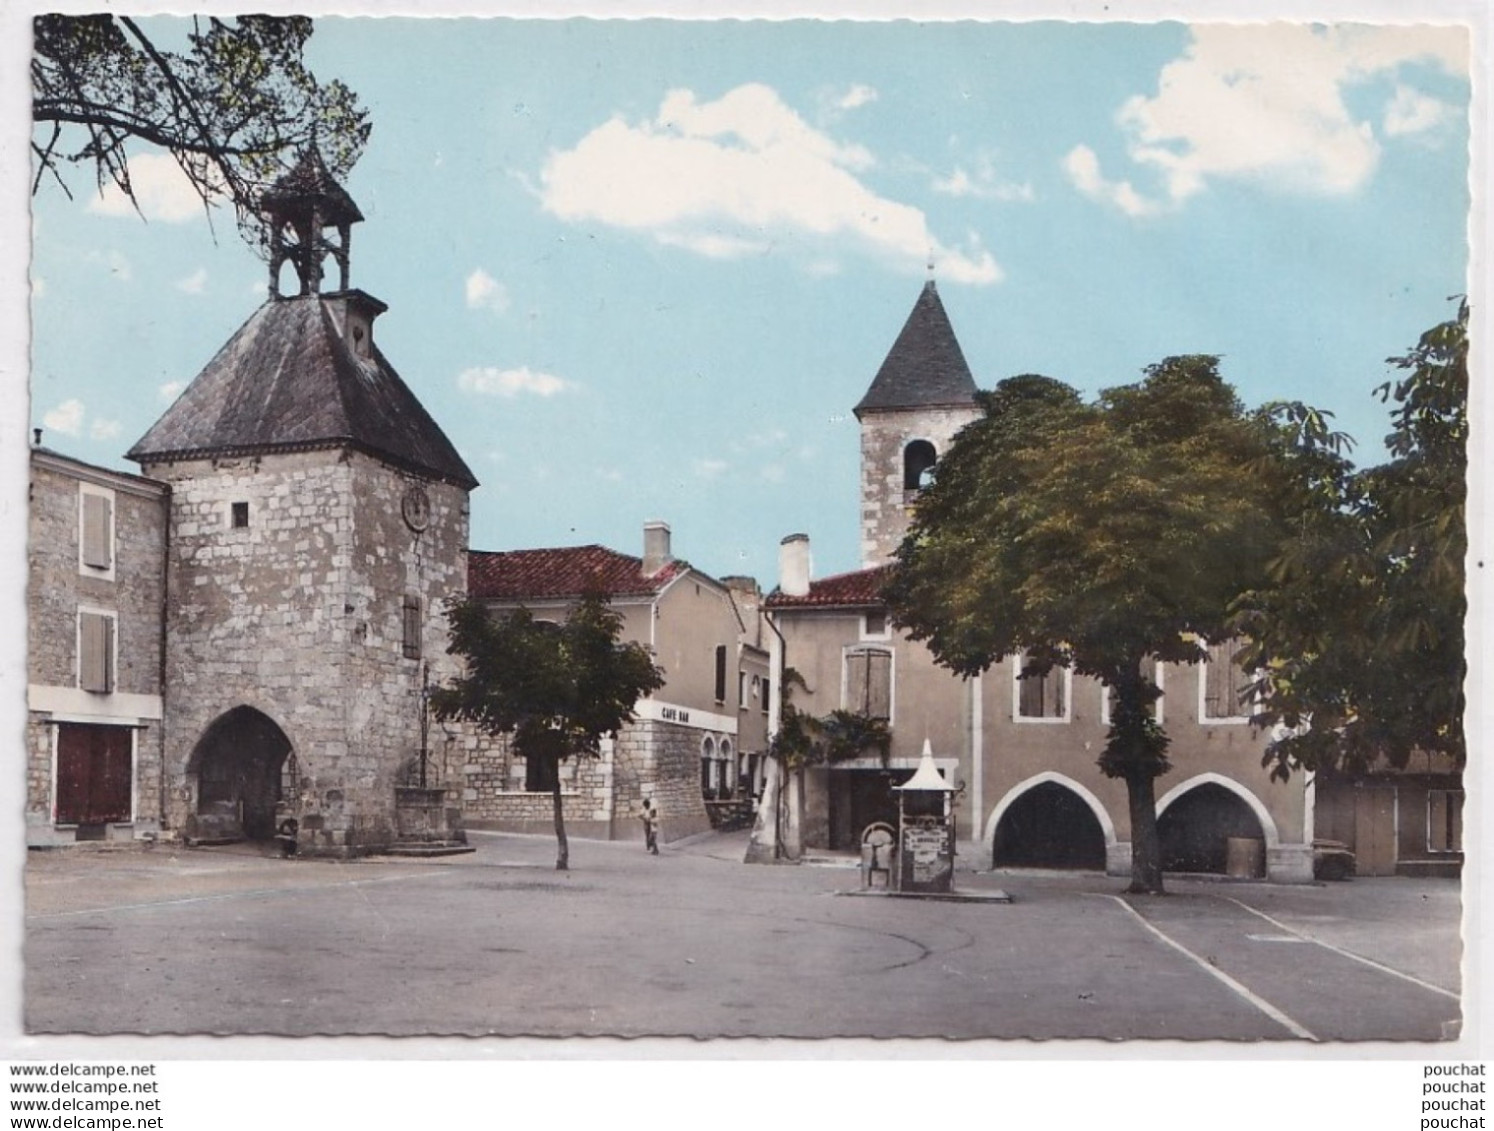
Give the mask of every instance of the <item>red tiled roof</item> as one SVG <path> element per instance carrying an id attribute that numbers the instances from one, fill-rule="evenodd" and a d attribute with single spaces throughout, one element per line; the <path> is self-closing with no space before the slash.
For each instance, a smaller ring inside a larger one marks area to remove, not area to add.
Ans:
<path id="1" fill-rule="evenodd" d="M 833 607 L 840 606 L 873 606 L 882 604 L 881 590 L 889 575 L 892 566 L 886 565 L 835 575 L 810 583 L 809 592 L 806 596 L 789 596 L 776 589 L 768 598 L 765 605 L 769 608 Z"/>
<path id="2" fill-rule="evenodd" d="M 642 560 L 595 544 L 575 547 L 494 552 L 470 551 L 468 557 L 468 591 L 472 597 L 512 601 L 573 598 L 598 585 L 609 598 L 654 595 L 690 566 L 685 561 L 673 560 L 650 578 L 642 574 Z"/>

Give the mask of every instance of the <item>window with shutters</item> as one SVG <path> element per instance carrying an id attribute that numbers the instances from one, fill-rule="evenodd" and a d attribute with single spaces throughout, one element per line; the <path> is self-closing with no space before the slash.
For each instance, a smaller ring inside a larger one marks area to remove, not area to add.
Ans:
<path id="1" fill-rule="evenodd" d="M 115 552 L 114 541 L 114 495 L 112 491 L 89 484 L 80 484 L 80 573 L 91 576 L 113 577 Z"/>
<path id="2" fill-rule="evenodd" d="M 1462 851 L 1462 815 L 1464 795 L 1462 791 L 1448 790 L 1429 790 L 1427 797 L 1427 848 L 1430 853 L 1457 853 Z"/>
<path id="3" fill-rule="evenodd" d="M 525 789 L 529 792 L 553 793 L 558 786 L 559 778 L 559 764 L 557 759 L 541 756 L 534 756 L 525 759 Z"/>
<path id="4" fill-rule="evenodd" d="M 1070 716 L 1071 671 L 1067 668 L 1055 666 L 1042 675 L 1022 676 L 1026 663 L 1026 655 L 1022 654 L 1014 660 L 1015 706 L 1014 717 L 1021 722 L 1041 722 L 1056 723 L 1069 722 Z"/>
<path id="5" fill-rule="evenodd" d="M 1114 699 L 1114 692 L 1109 686 L 1101 684 L 1101 725 L 1109 727 L 1112 720 L 1111 710 Z M 1154 702 L 1152 710 L 1153 719 L 1159 725 L 1164 725 L 1164 698 L 1159 696 Z M 1159 689 L 1164 689 L 1164 666 L 1160 661 L 1154 662 L 1151 677 Z"/>
<path id="6" fill-rule="evenodd" d="M 414 595 L 406 595 L 403 600 L 402 611 L 402 651 L 405 658 L 419 659 L 421 655 L 421 599 Z"/>
<path id="7" fill-rule="evenodd" d="M 115 616 L 111 613 L 80 610 L 78 616 L 78 686 L 84 691 L 107 694 L 114 690 L 115 678 Z"/>
<path id="8" fill-rule="evenodd" d="M 1236 661 L 1236 656 L 1243 646 L 1241 641 L 1233 640 L 1207 646 L 1207 658 L 1201 666 L 1200 679 L 1200 721 L 1239 723 L 1248 722 L 1252 709 L 1247 690 L 1251 678 Z"/>
<path id="9" fill-rule="evenodd" d="M 57 764 L 55 818 L 58 824 L 90 825 L 132 820 L 133 806 L 132 734 L 129 728 L 105 725 L 62 723 L 57 726 Z"/>
<path id="10" fill-rule="evenodd" d="M 873 718 L 890 720 L 892 716 L 892 653 L 886 649 L 856 648 L 846 652 L 844 660 L 844 691 L 842 699 L 843 709 Z"/>
<path id="11" fill-rule="evenodd" d="M 725 645 L 718 645 L 715 649 L 715 665 L 714 698 L 717 703 L 724 703 L 727 695 L 727 649 Z"/>

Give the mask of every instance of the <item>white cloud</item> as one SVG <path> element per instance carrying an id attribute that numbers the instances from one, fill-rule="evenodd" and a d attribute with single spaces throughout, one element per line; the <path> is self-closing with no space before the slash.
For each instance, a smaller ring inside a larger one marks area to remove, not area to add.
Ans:
<path id="1" fill-rule="evenodd" d="M 465 296 L 466 306 L 470 309 L 488 309 L 501 314 L 507 311 L 511 302 L 506 287 L 479 267 L 468 275 L 465 281 Z"/>
<path id="2" fill-rule="evenodd" d="M 475 367 L 464 370 L 457 378 L 458 388 L 466 392 L 511 398 L 524 394 L 549 397 L 574 388 L 574 383 L 553 375 L 534 371 L 526 366 L 515 369 L 500 369 L 496 367 Z"/>
<path id="3" fill-rule="evenodd" d="M 878 94 L 877 89 L 865 84 L 854 84 L 837 100 L 837 106 L 842 110 L 853 110 L 877 100 Z"/>
<path id="4" fill-rule="evenodd" d="M 169 402 L 175 400 L 185 388 L 185 384 L 180 381 L 170 381 L 161 385 L 158 389 L 158 397 L 163 401 Z"/>
<path id="5" fill-rule="evenodd" d="M 760 470 L 760 477 L 763 481 L 773 483 L 781 483 L 787 480 L 787 472 L 783 464 L 765 464 Z"/>
<path id="6" fill-rule="evenodd" d="M 1002 276 L 994 258 L 975 239 L 958 248 L 945 246 L 932 235 L 922 210 L 878 195 L 857 177 L 876 163 L 863 146 L 841 142 L 815 129 L 764 84 L 746 84 L 711 102 L 701 102 L 687 89 L 669 92 L 654 119 L 632 125 L 617 116 L 591 131 L 570 150 L 551 152 L 541 173 L 541 199 L 546 211 L 570 223 L 599 223 L 648 235 L 658 242 L 721 260 L 792 248 L 807 262 L 824 264 L 827 252 L 854 249 L 893 260 L 906 270 L 921 272 L 931 249 L 941 264 L 941 277 L 959 282 L 992 283 Z"/>
<path id="7" fill-rule="evenodd" d="M 75 398 L 66 401 L 45 413 L 41 420 L 45 428 L 77 437 L 81 432 L 86 409 L 81 401 Z"/>
<path id="8" fill-rule="evenodd" d="M 1216 179 L 1255 180 L 1275 190 L 1339 195 L 1356 190 L 1372 175 L 1382 151 L 1371 122 L 1354 117 L 1345 100 L 1346 91 L 1384 75 L 1399 75 L 1405 63 L 1430 62 L 1455 75 L 1467 75 L 1469 37 L 1457 27 L 1332 26 L 1277 23 L 1256 25 L 1199 25 L 1185 53 L 1161 69 L 1155 96 L 1134 96 L 1121 107 L 1116 119 L 1125 135 L 1128 160 L 1160 182 L 1159 193 L 1146 198 L 1127 180 L 1106 178 L 1091 147 L 1075 146 L 1063 160 L 1071 181 L 1081 192 L 1138 216 L 1181 205 Z M 1386 109 L 1386 134 L 1430 126 L 1431 107 L 1421 104 L 1426 95 L 1405 85 Z"/>
<path id="9" fill-rule="evenodd" d="M 119 435 L 122 429 L 121 423 L 116 420 L 95 420 L 91 425 L 89 431 L 90 437 L 95 440 L 112 439 Z"/>
<path id="10" fill-rule="evenodd" d="M 697 477 L 704 479 L 712 479 L 717 477 L 729 467 L 728 462 L 717 459 L 698 459 L 693 462 L 693 468 Z"/>
<path id="11" fill-rule="evenodd" d="M 188 294 L 199 294 L 203 293 L 209 274 L 205 268 L 199 268 L 190 275 L 178 280 L 174 285 L 179 290 Z"/>
<path id="12" fill-rule="evenodd" d="M 166 154 L 143 153 L 132 156 L 128 161 L 129 176 L 136 204 L 144 218 L 173 223 L 185 222 L 204 213 L 202 200 L 175 160 Z M 120 189 L 110 181 L 88 204 L 89 211 L 111 216 L 132 216 L 137 213 L 135 207 Z"/>
<path id="13" fill-rule="evenodd" d="M 1451 108 L 1445 103 L 1402 84 L 1398 84 L 1393 98 L 1386 108 L 1383 124 L 1385 135 L 1395 137 L 1423 133 L 1436 127 L 1450 116 Z"/>
<path id="14" fill-rule="evenodd" d="M 1000 179 L 997 175 L 993 164 L 989 158 L 979 158 L 974 164 L 974 174 L 962 166 L 957 166 L 948 176 L 935 178 L 932 183 L 933 190 L 942 194 L 957 197 L 969 197 L 1004 202 L 1030 202 L 1035 199 L 1035 192 L 1030 182 L 1017 183 Z"/>

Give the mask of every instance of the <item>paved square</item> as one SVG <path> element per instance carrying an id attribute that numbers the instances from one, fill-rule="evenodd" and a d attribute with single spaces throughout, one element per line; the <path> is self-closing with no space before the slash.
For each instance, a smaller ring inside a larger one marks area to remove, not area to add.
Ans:
<path id="1" fill-rule="evenodd" d="M 551 839 L 476 833 L 474 854 L 426 861 L 375 859 L 345 863 L 275 859 L 245 845 L 217 849 L 32 853 L 26 868 L 25 1024 L 30 1033 L 743 1036 L 1435 1041 L 1457 1036 L 1460 894 L 1457 881 L 1393 879 L 1298 887 L 1172 879 L 1166 898 L 1122 898 L 1123 881 L 1098 875 L 960 872 L 959 887 L 1010 891 L 1011 905 L 841 897 L 861 882 L 852 866 L 744 866 L 742 835 L 708 836 L 649 857 L 640 845 L 574 840 L 569 873 L 556 873 Z"/>

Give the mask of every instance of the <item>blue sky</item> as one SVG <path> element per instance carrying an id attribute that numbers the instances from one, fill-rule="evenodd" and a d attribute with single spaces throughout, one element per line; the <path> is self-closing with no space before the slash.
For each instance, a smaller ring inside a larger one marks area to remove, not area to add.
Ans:
<path id="1" fill-rule="evenodd" d="M 1215 352 L 1246 403 L 1297 397 L 1334 412 L 1367 464 L 1383 458 L 1385 357 L 1403 352 L 1468 289 L 1469 36 L 1464 28 L 1318 24 L 539 21 L 322 18 L 309 47 L 314 70 L 349 83 L 372 113 L 372 141 L 347 185 L 367 218 L 354 232 L 352 282 L 390 304 L 376 331 L 381 347 L 483 481 L 472 504 L 473 547 L 499 549 L 597 542 L 638 554 L 645 520 L 668 520 L 676 552 L 715 574 L 751 573 L 771 588 L 781 536 L 809 532 L 819 575 L 858 567 L 856 403 L 876 372 L 934 263 L 934 277 L 979 385 L 1038 371 L 1095 393 L 1174 353 Z M 264 298 L 265 269 L 221 210 L 211 226 L 159 156 L 142 146 L 133 166 L 147 221 L 74 178 L 75 201 L 48 187 L 34 199 L 31 417 L 52 448 L 112 467 Z"/>

